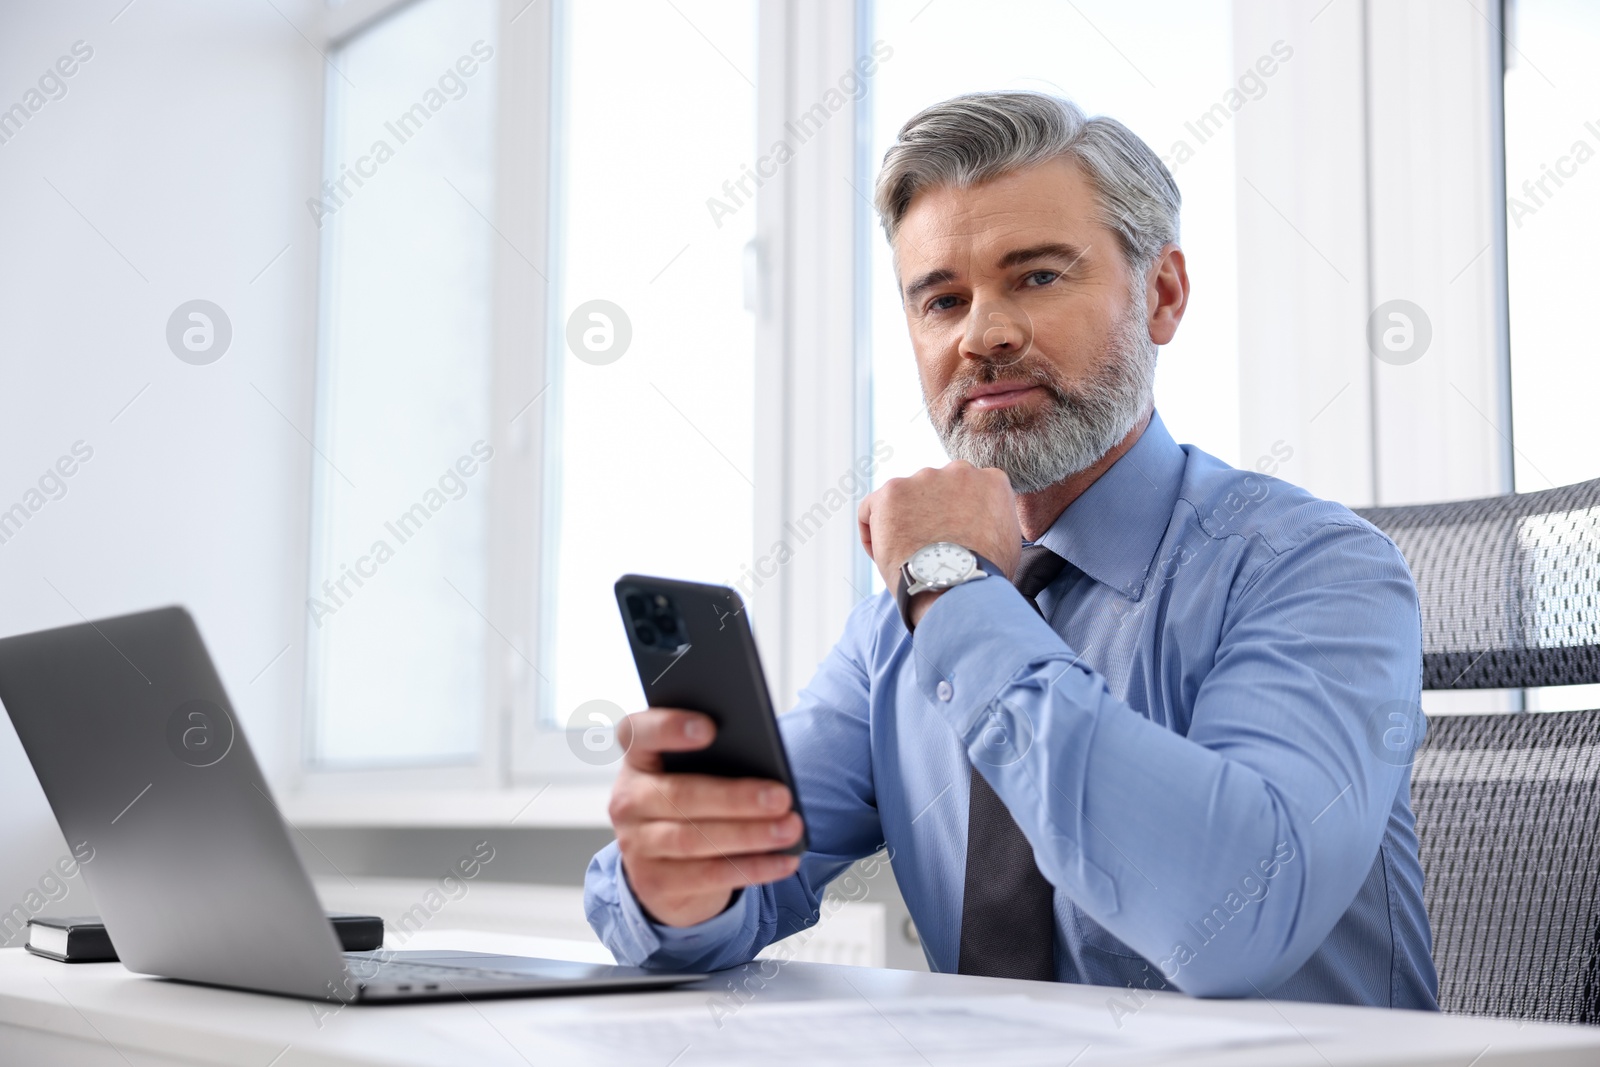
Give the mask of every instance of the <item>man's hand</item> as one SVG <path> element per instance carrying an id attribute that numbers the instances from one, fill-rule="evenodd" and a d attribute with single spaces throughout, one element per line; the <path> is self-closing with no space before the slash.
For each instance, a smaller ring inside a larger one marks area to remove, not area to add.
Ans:
<path id="1" fill-rule="evenodd" d="M 979 468 L 958 459 L 941 468 L 924 468 L 908 478 L 893 478 L 863 500 L 858 513 L 860 537 L 891 591 L 898 586 L 900 569 L 912 553 L 928 544 L 942 540 L 959 544 L 995 563 L 1009 579 L 1019 563 L 1022 535 L 1016 512 L 1016 499 L 1006 474 L 997 468 Z M 937 595 L 925 593 L 917 596 L 914 615 L 918 617 Z"/>
<path id="2" fill-rule="evenodd" d="M 711 743 L 716 727 L 706 715 L 682 710 L 653 708 L 626 717 L 618 726 L 618 740 L 627 754 L 614 785 L 609 810 L 627 879 L 637 901 L 655 921 L 668 926 L 690 926 L 714 917 L 727 907 L 736 888 L 775 881 L 796 872 L 799 857 L 773 853 L 800 840 L 802 826 L 788 789 L 777 781 L 663 773 L 660 753 L 703 749 Z"/>

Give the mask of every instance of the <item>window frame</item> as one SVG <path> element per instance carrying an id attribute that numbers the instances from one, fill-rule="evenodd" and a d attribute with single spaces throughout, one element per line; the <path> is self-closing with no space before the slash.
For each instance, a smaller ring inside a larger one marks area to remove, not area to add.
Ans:
<path id="1" fill-rule="evenodd" d="M 486 695 L 480 756 L 470 765 L 343 769 L 318 767 L 310 761 L 313 654 L 308 640 L 304 697 L 289 723 L 296 760 L 289 779 L 289 809 L 294 817 L 321 823 L 339 823 L 342 811 L 371 822 L 374 795 L 383 797 L 399 822 L 430 822 L 440 792 L 477 797 L 464 808 L 498 812 L 509 798 L 533 796 L 553 786 L 554 825 L 592 825 L 605 822 L 594 786 L 610 782 L 616 766 L 586 767 L 566 757 L 567 731 L 545 723 L 538 704 L 547 687 L 535 682 L 545 648 L 548 598 L 541 596 L 541 578 L 556 566 L 545 531 L 552 458 L 548 445 L 555 428 L 564 350 L 561 326 L 549 313 L 561 294 L 552 265 L 559 263 L 562 237 L 560 188 L 567 1 L 500 0 L 497 99 L 493 362 L 492 439 L 495 455 L 489 482 L 489 595 L 483 610 L 494 629 L 485 629 Z M 325 11 L 318 49 L 329 54 L 417 0 L 349 0 Z M 785 64 L 768 56 L 789 53 L 778 28 L 804 17 L 805 8 L 757 0 L 761 34 L 758 100 L 783 85 Z M 757 370 L 757 404 L 788 425 L 810 426 L 763 363 Z M 324 417 L 325 317 L 328 272 L 326 243 L 319 259 L 318 340 L 314 370 L 318 426 Z M 766 454 L 757 442 L 759 483 L 783 484 L 796 451 L 787 439 Z M 781 498 L 757 492 L 755 529 L 779 528 L 790 517 Z M 759 262 L 746 299 L 762 314 L 758 293 L 776 293 L 769 262 Z M 317 104 L 325 142 L 337 71 L 329 68 Z M 320 565 L 314 512 L 308 521 L 309 575 Z M 855 137 L 854 115 L 835 120 L 832 140 Z M 781 249 L 797 222 L 787 214 L 769 246 Z M 825 13 L 846 12 L 853 29 L 866 5 L 852 0 Z M 757 143 L 784 120 L 761 110 Z M 814 39 L 826 40 L 834 21 L 824 17 Z M 856 377 L 852 342 L 845 365 L 849 382 Z M 815 401 L 824 411 L 839 399 L 832 391 Z M 850 295 L 854 277 L 846 272 L 837 291 Z M 529 286 L 526 275 L 533 264 L 543 277 Z M 324 142 L 315 185 L 330 155 Z M 540 822 L 534 813 L 519 818 L 520 825 Z M 312 467 L 313 495 L 323 473 Z M 773 199 L 763 194 L 758 219 Z M 767 640 L 768 655 L 782 644 Z"/>
<path id="2" fill-rule="evenodd" d="M 496 139 L 493 266 L 490 437 L 496 460 L 488 470 L 488 569 L 491 576 L 485 604 L 485 693 L 478 758 L 466 764 L 333 769 L 313 763 L 311 741 L 315 647 L 308 618 L 304 696 L 287 723 L 296 757 L 288 785 L 294 808 L 325 818 L 339 809 L 339 796 L 391 795 L 403 808 L 407 797 L 438 791 L 482 794 L 493 809 L 496 797 L 541 776 L 549 762 L 517 760 L 522 752 L 548 752 L 562 731 L 541 729 L 534 711 L 535 687 L 522 681 L 538 662 L 539 632 L 537 585 L 541 561 L 545 434 L 552 328 L 549 322 L 550 285 L 532 272 L 548 278 L 551 262 L 553 78 L 556 24 L 552 4 L 499 0 L 496 45 Z M 325 10 L 318 48 L 328 56 L 418 0 L 351 0 Z M 327 416 L 329 240 L 323 240 L 318 260 L 318 333 L 314 364 L 318 432 Z M 314 187 L 327 164 L 338 73 L 329 60 L 317 104 L 322 135 Z M 312 461 L 307 584 L 321 565 L 315 501 L 327 474 Z M 594 781 L 595 774 L 564 775 L 577 782 Z"/>

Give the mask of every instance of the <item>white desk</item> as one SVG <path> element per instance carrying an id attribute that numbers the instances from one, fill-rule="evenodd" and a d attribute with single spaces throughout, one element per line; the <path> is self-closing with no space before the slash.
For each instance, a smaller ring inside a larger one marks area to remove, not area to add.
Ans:
<path id="1" fill-rule="evenodd" d="M 319 1022 L 307 1002 L 200 987 L 133 975 L 116 964 L 62 965 L 13 950 L 0 950 L 0 1063 L 148 1067 L 157 1064 L 225 1064 L 246 1067 L 469 1064 L 502 1067 L 593 1062 L 679 1067 L 718 1062 L 733 1042 L 760 1041 L 773 1055 L 745 1062 L 825 1062 L 837 1059 L 841 1018 L 876 1029 L 850 1061 L 927 1063 L 998 1062 L 992 1052 L 954 1054 L 908 1020 L 917 1003 L 937 1005 L 942 1019 L 960 1010 L 992 1011 L 1011 1003 L 1107 1025 L 1109 989 L 801 963 L 767 967 L 768 981 L 753 970 L 721 974 L 703 984 L 669 992 L 345 1008 Z M 1600 1030 L 1284 1002 L 1202 1001 L 1158 993 L 1123 1023 L 1119 1039 L 1139 1042 L 1195 1018 L 1278 1031 L 1283 1043 L 1178 1057 L 1187 1067 L 1350 1064 L 1467 1066 L 1600 1064 Z M 594 959 L 599 946 L 468 932 L 427 931 L 410 940 L 409 948 L 458 947 Z M 730 978 L 749 979 L 754 994 L 744 1003 L 726 998 Z M 1117 1061 L 1104 1044 L 1079 1057 L 1074 1067 Z M 1038 1061 L 1063 1067 L 1074 1051 Z M 722 1031 L 715 1028 L 712 1004 L 721 1005 Z"/>

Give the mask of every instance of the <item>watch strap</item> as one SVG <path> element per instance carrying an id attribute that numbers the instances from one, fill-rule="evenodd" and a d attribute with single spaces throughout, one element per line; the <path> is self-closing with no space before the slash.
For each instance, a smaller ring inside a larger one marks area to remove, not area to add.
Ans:
<path id="1" fill-rule="evenodd" d="M 897 577 L 895 593 L 895 601 L 908 634 L 915 628 L 911 616 L 911 595 L 909 591 L 911 579 L 907 572 L 908 560 L 907 564 L 902 564 Z"/>
<path id="2" fill-rule="evenodd" d="M 911 598 L 910 587 L 912 583 L 908 559 L 900 569 L 896 583 L 895 600 L 903 622 L 908 632 L 913 632 L 915 627 L 911 615 Z M 1005 577 L 996 564 L 980 554 L 968 549 L 976 559 L 977 572 L 956 585 L 966 584 L 984 577 Z"/>

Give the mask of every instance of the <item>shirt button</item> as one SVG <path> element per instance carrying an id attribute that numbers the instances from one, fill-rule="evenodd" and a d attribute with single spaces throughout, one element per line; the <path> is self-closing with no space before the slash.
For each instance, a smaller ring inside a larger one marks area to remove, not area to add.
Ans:
<path id="1" fill-rule="evenodd" d="M 942 680 L 937 683 L 936 692 L 939 699 L 943 702 L 949 702 L 953 697 L 953 688 L 947 680 Z"/>

